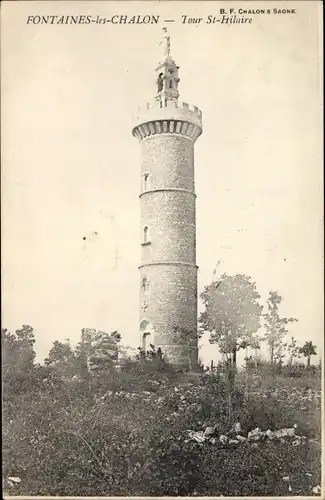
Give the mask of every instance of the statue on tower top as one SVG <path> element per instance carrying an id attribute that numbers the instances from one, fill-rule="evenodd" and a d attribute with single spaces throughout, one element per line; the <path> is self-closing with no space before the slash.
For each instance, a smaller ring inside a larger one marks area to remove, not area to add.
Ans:
<path id="1" fill-rule="evenodd" d="M 166 27 L 163 27 L 163 35 L 159 43 L 159 46 L 161 55 L 159 63 L 156 69 L 157 74 L 157 78 L 156 82 L 157 86 L 157 90 L 156 101 L 160 102 L 160 104 L 165 106 L 167 101 L 177 101 L 179 95 L 178 88 L 178 84 L 179 80 L 178 75 L 178 67 L 170 54 L 170 47 L 171 45 L 169 32 Z"/>
<path id="2" fill-rule="evenodd" d="M 170 54 L 170 36 L 166 27 L 163 27 L 163 36 L 159 44 L 162 50 L 164 58 L 168 57 Z"/>

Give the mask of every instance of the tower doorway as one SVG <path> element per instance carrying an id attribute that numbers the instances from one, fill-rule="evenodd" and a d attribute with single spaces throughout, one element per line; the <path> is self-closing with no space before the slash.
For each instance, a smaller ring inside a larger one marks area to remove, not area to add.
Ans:
<path id="1" fill-rule="evenodd" d="M 142 348 L 147 351 L 150 347 L 150 344 L 154 344 L 152 324 L 148 320 L 144 319 L 143 319 L 140 324 L 141 345 Z"/>

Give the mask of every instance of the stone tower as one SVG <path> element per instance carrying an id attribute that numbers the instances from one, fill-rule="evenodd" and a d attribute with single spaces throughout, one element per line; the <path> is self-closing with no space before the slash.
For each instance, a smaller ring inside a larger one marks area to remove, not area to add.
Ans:
<path id="1" fill-rule="evenodd" d="M 194 143 L 202 132 L 202 112 L 195 106 L 178 102 L 179 68 L 170 55 L 170 39 L 165 27 L 162 43 L 163 51 L 161 60 L 156 70 L 157 94 L 152 104 L 148 104 L 137 114 L 133 135 L 140 141 L 142 154 L 140 199 L 141 213 L 141 253 L 139 289 L 140 293 L 140 320 L 139 325 L 141 346 L 146 348 L 152 343 L 156 349 L 160 347 L 167 359 L 174 364 L 194 366 L 197 362 L 198 351 L 197 340 L 197 276 L 196 253 L 196 200 L 194 178 Z"/>

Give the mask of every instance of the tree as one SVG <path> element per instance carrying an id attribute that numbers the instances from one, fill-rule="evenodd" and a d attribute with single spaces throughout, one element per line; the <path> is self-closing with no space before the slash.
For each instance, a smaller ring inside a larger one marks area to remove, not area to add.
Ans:
<path id="1" fill-rule="evenodd" d="M 277 366 L 278 371 L 282 370 L 283 363 L 285 356 L 285 351 L 287 347 L 287 343 L 280 339 L 275 343 L 274 354 L 274 361 Z"/>
<path id="2" fill-rule="evenodd" d="M 50 349 L 48 357 L 44 361 L 45 366 L 50 367 L 55 370 L 57 374 L 61 377 L 71 377 L 77 373 L 78 369 L 76 361 L 76 357 L 68 339 L 63 343 L 58 341 L 54 341 L 52 348 Z"/>
<path id="3" fill-rule="evenodd" d="M 118 344 L 121 342 L 122 338 L 121 334 L 116 330 L 110 333 L 110 337 Z"/>
<path id="4" fill-rule="evenodd" d="M 292 335 L 291 339 L 291 343 L 287 345 L 288 355 L 289 353 L 288 365 L 291 366 L 293 365 L 295 358 L 299 358 L 301 353 L 300 352 L 300 348 L 297 343 L 297 341 Z"/>
<path id="5" fill-rule="evenodd" d="M 245 340 L 242 342 L 240 347 L 246 351 L 244 361 L 245 359 L 245 365 L 246 373 L 251 365 L 252 367 L 254 363 L 252 354 L 249 357 L 249 349 L 251 349 L 255 352 L 255 357 L 257 352 L 260 348 L 260 338 L 256 336 L 252 336 L 250 340 L 248 341 Z"/>
<path id="6" fill-rule="evenodd" d="M 245 275 L 239 274 L 231 276 L 224 273 L 218 280 L 214 280 L 210 285 L 206 286 L 201 294 L 205 309 L 201 314 L 199 320 L 199 324 L 204 331 L 210 332 L 210 343 L 217 343 L 221 352 L 226 355 L 227 362 L 236 370 L 236 355 L 238 350 L 244 348 L 256 346 L 257 338 L 252 336 L 260 328 L 260 319 L 262 307 L 257 300 L 261 298 L 256 289 L 255 283 L 251 281 L 251 278 Z"/>
<path id="7" fill-rule="evenodd" d="M 269 346 L 270 358 L 271 363 L 274 364 L 276 358 L 282 359 L 283 340 L 288 331 L 286 327 L 289 323 L 299 321 L 295 318 L 280 317 L 279 312 L 279 306 L 283 299 L 276 291 L 270 291 L 267 301 L 267 306 L 268 312 L 263 315 L 266 332 L 264 337 Z"/>
<path id="8" fill-rule="evenodd" d="M 2 345 L 2 368 L 3 380 L 5 385 L 9 384 L 12 389 L 22 393 L 28 384 L 28 379 L 31 375 L 34 367 L 34 360 L 36 355 L 34 349 L 35 338 L 33 328 L 28 325 L 23 325 L 21 329 L 16 330 L 14 334 L 10 333 L 7 329 L 2 329 L 1 343 Z M 8 386 L 5 390 L 9 390 Z"/>
<path id="9" fill-rule="evenodd" d="M 16 330 L 15 334 L 11 334 L 7 329 L 2 329 L 2 342 L 3 360 L 4 364 L 9 363 L 17 363 L 25 367 L 32 367 L 35 357 L 34 345 L 35 341 L 34 332 L 32 327 L 28 325 L 23 325 L 21 329 Z"/>
<path id="10" fill-rule="evenodd" d="M 311 356 L 313 355 L 317 355 L 316 349 L 316 345 L 313 344 L 312 341 L 305 341 L 305 343 L 300 349 L 300 353 L 304 355 L 307 359 L 307 368 L 310 368 L 311 360 Z"/>

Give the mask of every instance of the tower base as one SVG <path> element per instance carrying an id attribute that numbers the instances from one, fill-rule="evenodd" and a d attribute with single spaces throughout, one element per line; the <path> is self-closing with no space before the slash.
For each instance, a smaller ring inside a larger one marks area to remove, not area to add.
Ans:
<path id="1" fill-rule="evenodd" d="M 198 367 L 198 349 L 196 346 L 180 345 L 156 345 L 156 349 L 160 348 L 164 356 L 164 360 L 171 364 L 176 368 L 183 369 L 191 371 L 197 371 Z"/>

